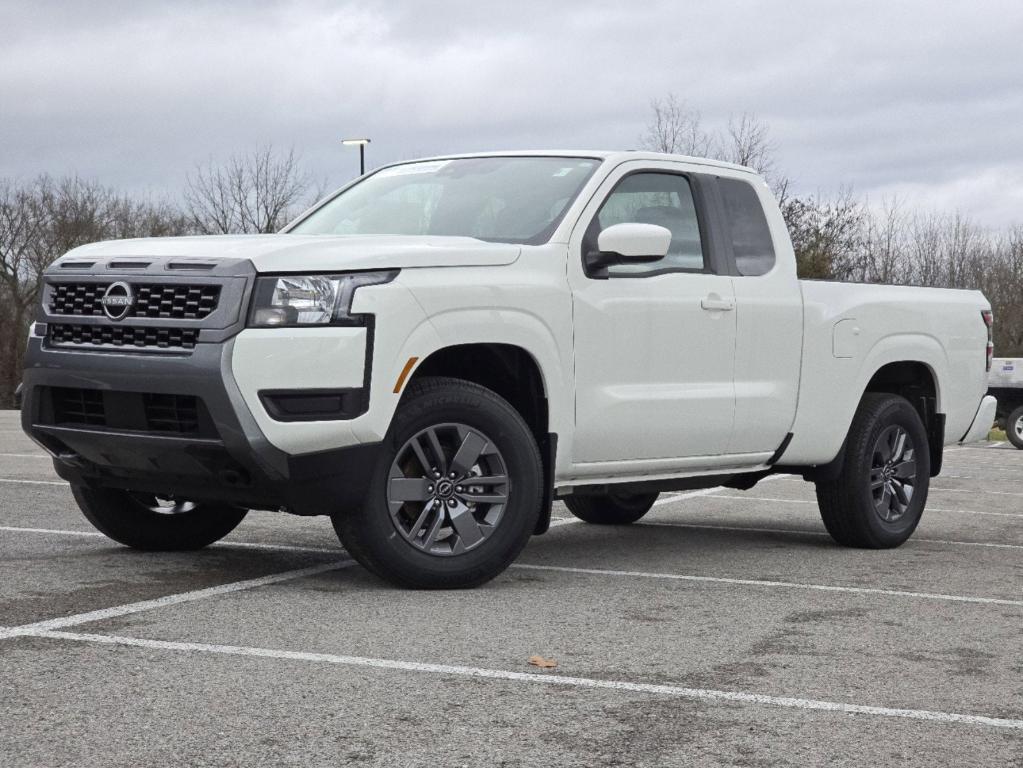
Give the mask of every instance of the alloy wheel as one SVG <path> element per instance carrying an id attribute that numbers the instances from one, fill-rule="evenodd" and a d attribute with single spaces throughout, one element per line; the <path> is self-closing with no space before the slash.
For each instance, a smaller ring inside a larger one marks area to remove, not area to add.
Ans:
<path id="1" fill-rule="evenodd" d="M 386 496 L 392 523 L 401 537 L 417 550 L 436 556 L 458 556 L 475 549 L 491 536 L 501 521 L 509 500 L 511 485 L 505 460 L 494 442 L 480 430 L 460 423 L 446 423 L 429 427 L 412 436 L 399 450 L 390 468 Z"/>
<path id="2" fill-rule="evenodd" d="M 870 485 L 875 511 L 883 522 L 892 523 L 902 518 L 908 510 L 915 490 L 917 469 L 914 444 L 906 429 L 898 425 L 892 425 L 883 430 L 876 440 L 872 453 L 870 475 Z"/>

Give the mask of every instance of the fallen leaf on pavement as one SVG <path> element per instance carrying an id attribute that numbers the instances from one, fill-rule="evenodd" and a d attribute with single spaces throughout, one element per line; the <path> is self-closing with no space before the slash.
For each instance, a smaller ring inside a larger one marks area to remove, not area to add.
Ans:
<path id="1" fill-rule="evenodd" d="M 558 662 L 554 659 L 548 659 L 538 655 L 533 655 L 528 660 L 528 664 L 544 669 L 552 669 L 558 667 Z"/>

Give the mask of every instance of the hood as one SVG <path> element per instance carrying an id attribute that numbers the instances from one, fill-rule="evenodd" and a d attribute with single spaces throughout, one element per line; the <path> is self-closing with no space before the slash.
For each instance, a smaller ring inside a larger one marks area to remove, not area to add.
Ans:
<path id="1" fill-rule="evenodd" d="M 56 263 L 83 258 L 94 259 L 134 257 L 224 259 L 249 259 L 259 272 L 322 272 L 400 268 L 478 266 L 495 266 L 513 263 L 521 252 L 518 245 L 487 242 L 468 237 L 356 235 L 341 236 L 275 234 L 267 235 L 167 237 L 109 241 L 84 245 L 65 254 Z"/>

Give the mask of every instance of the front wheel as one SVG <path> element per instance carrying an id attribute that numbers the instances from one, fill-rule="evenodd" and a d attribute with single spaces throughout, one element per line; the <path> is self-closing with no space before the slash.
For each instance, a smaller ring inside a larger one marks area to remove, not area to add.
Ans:
<path id="1" fill-rule="evenodd" d="M 223 504 L 201 503 L 171 499 L 162 499 L 154 495 L 116 489 L 93 488 L 82 485 L 72 485 L 72 493 L 82 512 L 95 528 L 117 542 L 136 549 L 152 551 L 176 551 L 200 549 L 221 539 L 233 530 L 247 514 L 247 510 Z"/>
<path id="2" fill-rule="evenodd" d="M 1023 450 L 1023 406 L 1019 406 L 1010 413 L 1005 422 L 1005 429 L 1008 439 L 1012 445 L 1019 449 Z"/>
<path id="3" fill-rule="evenodd" d="M 542 506 L 543 471 L 536 439 L 518 412 L 498 394 L 468 381 L 437 377 L 413 382 L 404 396 L 384 441 L 367 497 L 359 510 L 339 510 L 331 519 L 341 542 L 354 558 L 377 575 L 400 586 L 416 588 L 462 588 L 480 585 L 498 575 L 517 557 L 534 531 Z"/>
<path id="4" fill-rule="evenodd" d="M 890 548 L 899 546 L 909 538 L 919 523 L 927 498 L 930 475 L 930 457 L 926 432 L 918 413 L 906 399 L 892 394 L 867 393 L 860 404 L 847 437 L 845 460 L 837 480 L 816 483 L 817 497 L 823 522 L 834 541 L 846 546 L 868 548 Z"/>
<path id="5" fill-rule="evenodd" d="M 603 525 L 624 525 L 633 523 L 639 520 L 651 509 L 658 497 L 659 493 L 631 494 L 613 490 L 603 495 L 577 495 L 566 498 L 565 503 L 570 512 L 576 517 L 588 523 Z"/>

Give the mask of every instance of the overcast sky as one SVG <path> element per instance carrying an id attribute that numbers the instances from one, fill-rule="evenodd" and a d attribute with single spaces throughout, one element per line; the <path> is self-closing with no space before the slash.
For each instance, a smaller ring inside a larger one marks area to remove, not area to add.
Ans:
<path id="1" fill-rule="evenodd" d="M 956 2 L 830 2 L 826 0 L 607 3 L 577 0 L 328 2 L 316 0 L 225 2 L 62 2 L 0 0 L 0 176 L 78 173 L 127 190 L 174 198 L 196 162 L 264 145 L 295 146 L 314 175 L 335 187 L 357 172 L 357 152 L 339 146 L 340 136 L 370 136 L 369 165 L 430 154 L 491 149 L 578 148 L 635 149 L 650 114 L 650 100 L 674 92 L 702 113 L 708 128 L 725 122 L 732 113 L 753 112 L 770 127 L 779 166 L 803 194 L 849 186 L 876 201 L 896 193 L 917 208 L 961 211 L 993 227 L 1023 222 L 1023 9 L 1019 0 Z"/>

